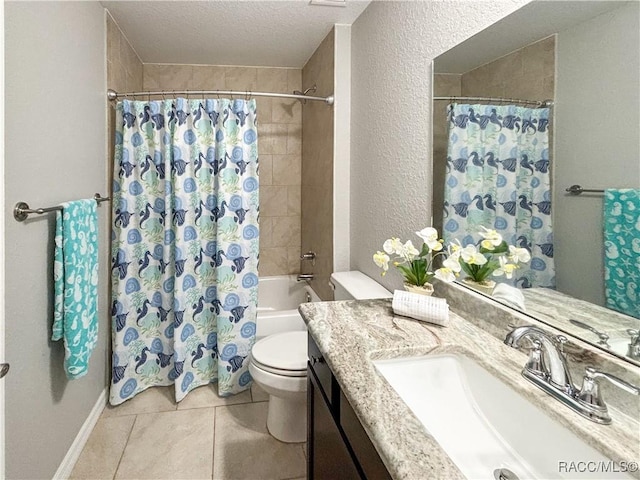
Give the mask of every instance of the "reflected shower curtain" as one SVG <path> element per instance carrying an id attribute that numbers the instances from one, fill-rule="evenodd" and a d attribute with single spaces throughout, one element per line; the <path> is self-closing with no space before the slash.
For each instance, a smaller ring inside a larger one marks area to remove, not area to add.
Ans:
<path id="1" fill-rule="evenodd" d="M 255 340 L 258 278 L 258 196 L 256 107 L 255 100 L 187 100 L 179 98 L 172 100 L 143 102 L 126 100 L 118 103 L 113 192 L 112 302 L 113 353 L 110 404 L 117 405 L 149 387 L 174 384 L 177 402 L 197 386 L 217 381 L 219 395 L 228 395 L 247 389 L 251 381 L 246 359 Z"/>
<path id="2" fill-rule="evenodd" d="M 463 245 L 480 242 L 480 225 L 497 230 L 508 244 L 527 248 L 532 256 L 531 261 L 517 270 L 512 283 L 522 288 L 555 286 L 555 271 L 553 259 L 553 242 L 551 208 L 550 171 L 548 128 L 549 124 L 549 108 L 534 109 L 510 105 L 472 105 L 452 104 L 448 111 L 449 134 L 444 210 L 444 240 L 449 241 L 458 238 Z"/>

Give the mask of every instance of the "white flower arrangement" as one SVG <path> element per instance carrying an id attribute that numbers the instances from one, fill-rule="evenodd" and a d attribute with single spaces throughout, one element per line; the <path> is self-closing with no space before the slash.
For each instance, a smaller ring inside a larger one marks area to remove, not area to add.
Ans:
<path id="1" fill-rule="evenodd" d="M 410 239 L 403 244 L 400 239 L 393 237 L 385 241 L 383 245 L 383 251 L 377 251 L 373 256 L 374 263 L 381 268 L 383 276 L 388 272 L 390 261 L 401 272 L 407 284 L 423 287 L 435 277 L 447 282 L 453 281 L 461 268 L 458 262 L 448 264 L 446 259 L 442 268 L 432 271 L 434 257 L 447 254 L 443 249 L 443 241 L 439 239 L 437 230 L 431 227 L 427 227 L 415 233 L 424 243 L 419 251 L 414 245 Z"/>

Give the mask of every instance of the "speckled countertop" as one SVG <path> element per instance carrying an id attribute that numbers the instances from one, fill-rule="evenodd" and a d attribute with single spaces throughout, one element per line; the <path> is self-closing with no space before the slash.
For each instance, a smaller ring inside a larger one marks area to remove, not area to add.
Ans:
<path id="1" fill-rule="evenodd" d="M 473 359 L 498 378 L 523 395 L 553 418 L 570 429 L 608 457 L 616 461 L 638 460 L 640 445 L 640 428 L 637 420 L 611 409 L 613 423 L 607 426 L 599 425 L 581 417 L 528 382 L 519 374 L 526 360 L 525 354 L 506 346 L 489 334 L 452 312 L 448 327 L 440 327 L 393 314 L 390 300 L 366 300 L 301 304 L 299 309 L 309 330 L 393 478 L 398 479 L 455 479 L 464 477 L 438 444 L 375 368 L 371 360 L 441 353 L 459 353 Z"/>

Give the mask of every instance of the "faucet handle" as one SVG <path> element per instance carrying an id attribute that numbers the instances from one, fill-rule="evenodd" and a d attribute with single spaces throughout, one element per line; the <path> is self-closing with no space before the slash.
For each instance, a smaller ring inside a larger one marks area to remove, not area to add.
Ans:
<path id="1" fill-rule="evenodd" d="M 555 342 L 557 346 L 559 351 L 563 354 L 565 354 L 564 347 L 564 346 L 568 341 L 567 337 L 563 335 L 560 334 L 555 337 Z"/>
<path id="2" fill-rule="evenodd" d="M 607 407 L 599 391 L 599 387 L 597 379 L 601 378 L 605 378 L 614 385 L 634 395 L 640 395 L 640 388 L 613 375 L 608 373 L 599 371 L 592 367 L 586 367 L 582 387 L 578 395 L 578 400 L 583 403 L 588 405 L 593 408 L 599 410 L 606 411 Z"/>
<path id="3" fill-rule="evenodd" d="M 544 377 L 548 376 L 548 370 L 544 362 L 544 358 L 542 352 L 542 345 L 540 341 L 536 339 L 532 339 L 531 341 L 533 345 L 530 351 L 529 358 L 525 366 L 525 369 L 539 377 Z"/>

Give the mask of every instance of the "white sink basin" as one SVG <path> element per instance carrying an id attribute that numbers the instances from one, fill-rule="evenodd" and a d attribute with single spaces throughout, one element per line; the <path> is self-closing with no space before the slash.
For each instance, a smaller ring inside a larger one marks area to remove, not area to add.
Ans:
<path id="1" fill-rule="evenodd" d="M 604 468 L 620 470 L 607 458 L 579 438 L 475 362 L 463 356 L 451 355 L 437 355 L 388 360 L 378 360 L 373 363 L 464 475 L 470 479 L 495 479 L 494 471 L 507 468 L 520 479 L 587 479 L 632 478 L 627 473 L 603 471 L 603 467 L 586 462 L 603 462 Z M 549 397 L 549 402 L 557 401 Z"/>

